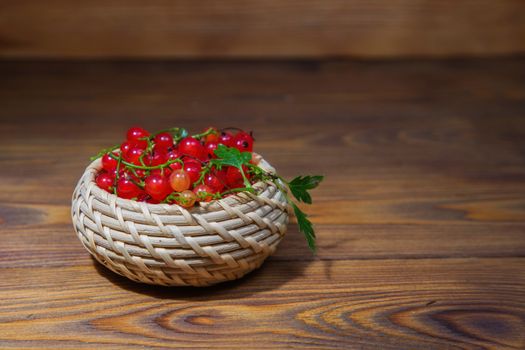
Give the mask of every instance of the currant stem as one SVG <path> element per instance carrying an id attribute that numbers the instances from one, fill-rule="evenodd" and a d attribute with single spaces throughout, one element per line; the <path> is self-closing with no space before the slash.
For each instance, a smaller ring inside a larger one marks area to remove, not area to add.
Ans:
<path id="1" fill-rule="evenodd" d="M 252 188 L 251 184 L 250 182 L 246 176 L 244 172 L 244 170 L 241 165 L 241 167 L 239 169 L 241 174 L 243 178 L 244 183 L 246 187 L 247 188 L 253 189 Z"/>
<path id="2" fill-rule="evenodd" d="M 148 137 L 149 139 L 153 139 L 158 135 L 162 133 L 169 133 L 173 136 L 174 142 L 176 142 L 187 136 L 188 133 L 187 133 L 186 129 L 182 128 L 174 127 L 175 128 L 170 128 L 159 131 L 153 134 Z"/>
<path id="3" fill-rule="evenodd" d="M 187 204 L 187 199 L 186 199 L 182 196 L 180 192 L 173 192 L 167 196 L 162 202 L 163 203 L 168 203 L 173 200 L 176 201 L 180 202 L 182 204 Z"/>
<path id="4" fill-rule="evenodd" d="M 122 160 L 122 156 L 120 153 L 117 162 L 116 172 L 113 189 L 114 194 L 117 195 L 117 188 L 118 184 L 120 167 Z M 113 153 L 109 153 L 112 155 L 113 155 Z"/>
<path id="5" fill-rule="evenodd" d="M 205 181 L 204 180 L 205 176 L 209 173 L 211 169 L 213 164 L 211 163 L 207 163 L 201 170 L 199 179 L 195 182 L 196 185 L 201 184 Z"/>
<path id="6" fill-rule="evenodd" d="M 131 178 L 129 180 L 137 186 L 141 188 L 142 189 L 144 189 L 145 185 L 146 184 L 142 181 L 140 181 L 138 182 Z"/>
<path id="7" fill-rule="evenodd" d="M 237 127 L 224 127 L 226 128 L 222 128 L 220 131 L 222 132 L 228 130 L 242 131 L 243 130 Z"/>
<path id="8" fill-rule="evenodd" d="M 182 160 L 179 158 L 175 158 L 177 159 L 170 160 L 165 163 L 155 166 L 136 165 L 125 161 L 121 160 L 122 164 L 126 165 L 128 167 L 138 169 L 149 170 L 160 169 L 168 167 L 170 165 L 178 162 L 179 163 L 184 164 Z M 111 153 L 108 155 L 114 159 L 119 159 Z"/>
<path id="9" fill-rule="evenodd" d="M 90 157 L 91 162 L 92 161 L 99 158 L 108 153 L 113 153 L 111 152 L 120 147 L 120 145 L 115 145 L 115 146 L 108 148 L 104 149 L 98 153 L 94 156 Z"/>
<path id="10" fill-rule="evenodd" d="M 192 135 L 193 138 L 199 139 L 210 134 L 215 134 L 217 133 L 215 129 L 210 127 L 205 131 L 201 133 Z"/>
<path id="11" fill-rule="evenodd" d="M 134 176 L 139 177 L 139 176 L 136 171 L 135 169 L 131 168 L 128 169 L 133 173 Z"/>

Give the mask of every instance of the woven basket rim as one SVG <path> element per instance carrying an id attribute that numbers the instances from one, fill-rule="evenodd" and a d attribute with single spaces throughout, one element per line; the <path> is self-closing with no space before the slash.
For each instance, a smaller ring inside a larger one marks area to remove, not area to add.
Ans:
<path id="1" fill-rule="evenodd" d="M 120 197 L 111 192 L 105 191 L 96 184 L 96 175 L 102 168 L 101 158 L 97 158 L 86 167 L 84 171 L 84 176 L 88 169 L 95 169 L 97 172 L 93 172 L 88 179 L 87 183 L 91 184 L 95 188 L 96 192 L 106 195 L 110 198 L 114 198 L 117 203 L 141 203 L 152 209 L 167 208 L 177 207 L 179 209 L 187 210 L 190 214 L 195 213 L 200 213 L 208 211 L 208 208 L 213 204 L 227 203 L 232 201 L 241 202 L 246 201 L 246 196 L 259 196 L 264 189 L 265 184 L 263 181 L 259 181 L 251 185 L 255 188 L 256 193 L 252 194 L 246 191 L 234 193 L 226 198 L 216 199 L 204 204 L 199 202 L 199 205 L 191 208 L 186 208 L 177 204 L 157 203 L 159 204 L 145 202 L 141 202 L 134 200 Z M 263 169 L 271 173 L 275 173 L 275 169 L 264 159 L 262 157 L 258 166 Z"/>

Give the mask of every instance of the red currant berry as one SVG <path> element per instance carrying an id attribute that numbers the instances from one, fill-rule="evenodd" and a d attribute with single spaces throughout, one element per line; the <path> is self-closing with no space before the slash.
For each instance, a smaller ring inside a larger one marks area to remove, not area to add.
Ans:
<path id="1" fill-rule="evenodd" d="M 238 168 L 231 166 L 227 168 L 226 177 L 226 184 L 231 188 L 235 188 L 244 187 L 244 180 L 241 173 Z M 249 177 L 246 173 L 246 169 L 243 165 L 243 169 L 247 178 Z"/>
<path id="2" fill-rule="evenodd" d="M 149 132 L 148 132 L 144 129 L 140 127 L 131 127 L 127 132 L 126 138 L 130 143 L 137 147 L 144 149 L 147 147 L 147 141 L 144 139 L 149 136 Z"/>
<path id="3" fill-rule="evenodd" d="M 140 158 L 144 151 L 144 150 L 138 147 L 132 147 L 125 155 L 124 157 L 127 162 L 137 165 L 141 165 Z"/>
<path id="4" fill-rule="evenodd" d="M 179 142 L 178 148 L 179 152 L 184 155 L 187 155 L 194 158 L 198 159 L 203 160 L 207 159 L 206 152 L 204 148 L 200 142 L 196 139 L 192 137 L 186 137 Z"/>
<path id="5" fill-rule="evenodd" d="M 134 172 L 128 169 L 125 172 L 129 178 L 130 178 L 136 181 L 141 181 L 145 178 L 146 174 L 146 170 L 142 169 L 134 169 Z"/>
<path id="6" fill-rule="evenodd" d="M 195 193 L 189 190 L 185 190 L 180 193 L 180 199 L 177 201 L 179 205 L 183 207 L 188 208 L 192 207 L 197 199 L 197 197 Z"/>
<path id="7" fill-rule="evenodd" d="M 183 167 L 182 163 L 178 162 L 174 162 L 176 163 L 173 163 L 169 165 L 169 169 L 171 169 L 173 171 L 178 170 L 183 168 Z"/>
<path id="8" fill-rule="evenodd" d="M 205 148 L 209 159 L 210 158 L 216 158 L 216 156 L 214 152 L 218 145 L 218 143 L 213 141 L 212 141 L 205 143 Z"/>
<path id="9" fill-rule="evenodd" d="M 145 183 L 145 191 L 153 198 L 157 200 L 162 200 L 171 192 L 171 188 L 168 179 L 164 176 L 156 174 L 152 174 L 146 178 Z"/>
<path id="10" fill-rule="evenodd" d="M 152 198 L 145 192 L 143 191 L 139 193 L 136 200 L 140 202 L 146 202 Z"/>
<path id="11" fill-rule="evenodd" d="M 171 176 L 172 170 L 169 168 L 157 168 L 159 169 L 155 169 L 151 170 L 150 175 L 155 175 L 153 174 L 160 175 L 164 176 L 168 178 L 169 178 L 170 174 Z"/>
<path id="12" fill-rule="evenodd" d="M 157 135 L 154 137 L 155 147 L 160 148 L 158 149 L 163 149 L 167 150 L 169 148 L 173 146 L 173 138 L 171 134 L 167 133 L 161 133 Z"/>
<path id="13" fill-rule="evenodd" d="M 178 149 L 173 149 L 167 153 L 168 157 L 168 160 L 173 160 L 181 157 L 182 156 Z"/>
<path id="14" fill-rule="evenodd" d="M 224 167 L 220 170 L 216 170 L 214 173 L 214 174 L 223 185 L 223 189 L 226 185 L 226 178 L 227 168 L 229 167 Z"/>
<path id="15" fill-rule="evenodd" d="M 134 146 L 128 141 L 124 141 L 120 146 L 121 154 L 124 155 Z"/>
<path id="16" fill-rule="evenodd" d="M 252 152 L 253 150 L 253 137 L 249 134 L 243 131 L 241 131 L 235 135 L 233 142 L 233 146 L 238 149 L 242 152 L 246 151 L 247 152 Z"/>
<path id="17" fill-rule="evenodd" d="M 167 162 L 168 158 L 168 157 L 167 153 L 163 150 L 155 150 L 150 154 L 143 158 L 146 165 L 151 166 L 155 166 L 163 164 Z"/>
<path id="18" fill-rule="evenodd" d="M 207 202 L 211 201 L 213 197 L 212 195 L 214 192 L 212 188 L 206 185 L 200 185 L 196 186 L 193 190 L 193 191 L 196 195 L 199 201 Z"/>
<path id="19" fill-rule="evenodd" d="M 106 191 L 111 192 L 114 181 L 114 177 L 113 177 L 109 174 L 105 172 L 102 172 L 97 176 L 96 181 L 97 186 Z"/>
<path id="20" fill-rule="evenodd" d="M 195 160 L 191 159 L 188 159 L 184 161 L 184 165 L 183 169 L 187 172 L 190 178 L 191 183 L 193 183 L 198 180 L 200 176 L 200 172 L 202 169 L 201 163 Z"/>
<path id="21" fill-rule="evenodd" d="M 229 147 L 233 146 L 233 140 L 234 138 L 232 134 L 228 132 L 222 132 L 220 136 L 219 137 L 219 143 Z"/>
<path id="22" fill-rule="evenodd" d="M 118 196 L 122 198 L 129 199 L 136 197 L 142 192 L 140 188 L 132 182 L 129 178 L 125 177 L 120 177 L 117 184 L 117 192 Z"/>
<path id="23" fill-rule="evenodd" d="M 118 162 L 117 160 L 111 157 L 109 153 L 107 154 L 105 154 L 102 158 L 102 165 L 103 169 L 109 172 L 115 169 L 116 169 Z M 111 153 L 115 156 L 119 156 L 117 154 L 113 153 Z"/>
<path id="24" fill-rule="evenodd" d="M 182 154 L 179 153 L 179 150 L 175 149 L 168 152 L 168 161 L 172 161 L 176 159 L 178 159 L 182 157 Z M 171 165 L 176 164 L 178 163 L 174 163 Z"/>
<path id="25" fill-rule="evenodd" d="M 135 172 L 137 175 L 141 180 L 145 177 L 147 172 L 145 171 L 147 170 L 141 169 L 135 169 Z"/>
<path id="26" fill-rule="evenodd" d="M 215 175 L 211 174 L 207 174 L 204 179 L 204 183 L 211 188 L 215 192 L 220 192 L 222 191 L 224 187 L 224 183 Z"/>
<path id="27" fill-rule="evenodd" d="M 172 161 L 181 157 L 181 155 L 176 148 L 175 150 L 171 150 L 171 151 L 167 153 L 167 159 L 168 161 Z M 172 170 L 177 170 L 182 168 L 182 166 L 181 162 L 177 162 L 170 164 L 169 167 Z"/>
<path id="28" fill-rule="evenodd" d="M 173 171 L 169 178 L 170 185 L 173 190 L 179 192 L 189 189 L 189 188 L 191 184 L 189 175 L 182 169 L 174 171 Z"/>
<path id="29" fill-rule="evenodd" d="M 122 176 L 124 176 L 127 172 L 125 168 L 121 165 L 118 172 L 119 177 Z M 116 169 L 114 169 L 108 172 L 114 179 L 117 175 L 117 173 Z"/>
<path id="30" fill-rule="evenodd" d="M 203 131 L 207 131 L 210 129 L 214 130 L 209 134 L 205 136 L 204 140 L 206 143 L 211 142 L 218 142 L 220 133 L 219 132 L 215 127 L 209 127 Z"/>

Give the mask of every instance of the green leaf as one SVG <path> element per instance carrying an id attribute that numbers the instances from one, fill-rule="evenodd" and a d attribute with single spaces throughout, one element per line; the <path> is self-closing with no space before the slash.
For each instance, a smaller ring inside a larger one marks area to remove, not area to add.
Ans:
<path id="1" fill-rule="evenodd" d="M 242 165 L 248 164 L 252 157 L 250 152 L 241 152 L 236 148 L 226 146 L 220 143 L 216 149 L 215 149 L 214 153 L 219 158 L 211 160 L 217 165 L 222 166 L 227 165 L 236 167 L 240 169 L 242 168 Z"/>
<path id="2" fill-rule="evenodd" d="M 238 168 L 243 178 L 244 183 L 246 187 L 250 189 L 252 188 L 251 184 L 247 178 L 242 165 L 248 165 L 252 157 L 251 152 L 240 152 L 238 149 L 219 144 L 214 152 L 218 158 L 210 160 L 210 162 L 220 168 L 223 166 L 232 166 Z"/>
<path id="3" fill-rule="evenodd" d="M 323 180 L 324 176 L 315 175 L 317 176 L 298 176 L 288 183 L 288 186 L 293 195 L 298 201 L 309 204 L 313 203 L 311 197 L 308 191 L 317 187 L 322 180 Z"/>
<path id="4" fill-rule="evenodd" d="M 308 220 L 307 215 L 303 212 L 300 209 L 295 203 L 291 203 L 298 223 L 299 229 L 305 236 L 309 247 L 314 254 L 316 250 L 316 238 L 315 233 L 313 229 L 312 223 Z"/>

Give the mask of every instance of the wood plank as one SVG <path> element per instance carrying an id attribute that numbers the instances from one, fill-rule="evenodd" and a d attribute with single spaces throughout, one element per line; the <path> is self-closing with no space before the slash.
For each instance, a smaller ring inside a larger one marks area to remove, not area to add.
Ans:
<path id="1" fill-rule="evenodd" d="M 88 263 L 60 269 L 60 274 L 55 268 L 7 269 L 8 276 L 0 286 L 0 341 L 5 347 L 28 348 L 178 348 L 209 348 L 211 341 L 216 348 L 313 348 L 317 349 L 386 348 L 521 348 L 525 345 L 524 330 L 525 324 L 525 277 L 523 270 L 525 259 L 451 259 L 311 262 L 307 261 L 273 261 L 243 280 L 208 289 L 154 288 L 136 284 Z"/>
<path id="2" fill-rule="evenodd" d="M 337 62 L 122 63 L 0 62 L 0 247 L 0 348 L 121 348 L 267 348 L 364 349 L 523 348 L 525 323 L 525 184 L 524 61 L 520 59 L 498 59 L 477 61 Z M 153 130 L 180 124 L 196 131 L 210 125 L 236 125 L 256 131 L 256 148 L 287 177 L 300 173 L 325 173 L 326 181 L 314 194 L 314 205 L 307 209 L 318 231 L 319 256 L 312 256 L 294 224 L 278 250 L 259 270 L 244 279 L 206 289 L 159 288 L 135 284 L 96 265 L 79 243 L 70 225 L 69 208 L 71 192 L 90 155 L 120 139 L 126 126 L 139 123 Z"/>
<path id="3" fill-rule="evenodd" d="M 271 257 L 271 261 L 320 260 L 324 261 L 339 260 L 425 259 L 434 258 L 447 259 L 451 258 L 514 257 L 525 257 L 525 225 L 507 224 L 492 225 L 482 224 L 460 225 L 394 225 L 390 224 L 358 225 L 329 225 L 317 224 L 316 228 L 318 248 L 315 258 L 310 252 L 303 237 L 295 225 L 291 225 L 287 234 L 276 253 Z M 67 267 L 85 264 L 90 260 L 89 254 L 85 251 L 72 231 L 72 227 L 70 223 L 63 225 L 39 225 L 3 228 L 4 243 L 0 249 L 0 265 L 12 268 Z"/>
<path id="4" fill-rule="evenodd" d="M 435 0 L 388 0 L 378 1 L 356 0 L 315 0 L 245 1 L 174 1 L 156 0 L 145 2 L 139 0 L 81 1 L 52 0 L 44 2 L 33 0 L 11 0 L 0 3 L 0 57 L 51 58 L 188 58 L 331 57 L 372 57 L 376 58 L 418 56 L 434 57 L 520 54 L 525 52 L 525 5 L 519 0 L 480 1 L 462 0 L 450 4 Z"/>

